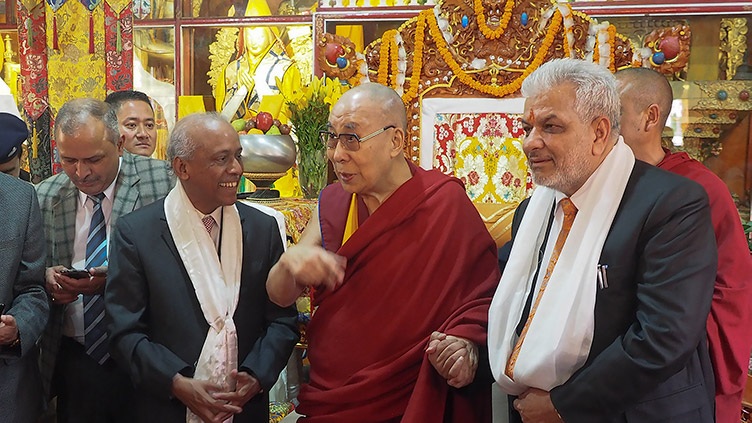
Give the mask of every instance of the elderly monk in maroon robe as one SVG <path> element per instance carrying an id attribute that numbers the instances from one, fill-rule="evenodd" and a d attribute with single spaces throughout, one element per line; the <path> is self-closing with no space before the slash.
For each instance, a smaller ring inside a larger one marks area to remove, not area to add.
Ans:
<path id="1" fill-rule="evenodd" d="M 310 382 L 300 389 L 298 412 L 306 416 L 298 421 L 308 423 L 397 422 L 490 422 L 490 373 L 486 354 L 487 311 L 499 277 L 495 245 L 458 179 L 414 166 L 404 156 L 406 118 L 404 105 L 396 91 L 371 82 L 348 90 L 331 110 L 328 128 L 321 136 L 339 182 L 326 187 L 320 195 L 319 207 L 298 244 L 289 249 L 270 272 L 266 285 L 271 300 L 280 305 L 292 304 L 305 287 L 312 287 L 315 310 L 307 330 L 309 344 Z"/>

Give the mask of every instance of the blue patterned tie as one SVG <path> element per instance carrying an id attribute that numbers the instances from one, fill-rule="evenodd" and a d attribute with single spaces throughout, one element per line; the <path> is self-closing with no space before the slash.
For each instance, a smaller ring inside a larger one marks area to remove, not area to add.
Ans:
<path id="1" fill-rule="evenodd" d="M 101 294 L 83 295 L 84 315 L 84 344 L 86 353 L 101 365 L 109 358 L 107 337 L 104 319 L 105 312 L 104 301 Z M 105 197 L 104 192 L 94 196 L 89 196 L 93 203 L 93 212 L 86 247 L 86 269 L 107 265 L 107 251 L 106 226 L 101 202 Z"/>

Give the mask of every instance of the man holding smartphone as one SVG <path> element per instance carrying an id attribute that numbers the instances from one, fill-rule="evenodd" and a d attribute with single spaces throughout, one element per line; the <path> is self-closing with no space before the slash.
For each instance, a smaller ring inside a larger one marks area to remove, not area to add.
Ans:
<path id="1" fill-rule="evenodd" d="M 63 172 L 40 183 L 37 188 L 48 244 L 46 287 L 52 300 L 52 311 L 50 321 L 42 341 L 41 371 L 46 392 L 57 397 L 57 419 L 59 423 L 76 421 L 91 422 L 133 422 L 132 400 L 133 390 L 127 375 L 119 369 L 109 357 L 102 295 L 107 274 L 108 242 L 110 228 L 118 217 L 164 197 L 174 183 L 165 162 L 134 155 L 123 151 L 123 135 L 119 134 L 116 113 L 108 104 L 94 99 L 77 99 L 68 102 L 59 109 L 54 131 Z M 65 269 L 81 269 L 85 272 L 69 273 Z"/>

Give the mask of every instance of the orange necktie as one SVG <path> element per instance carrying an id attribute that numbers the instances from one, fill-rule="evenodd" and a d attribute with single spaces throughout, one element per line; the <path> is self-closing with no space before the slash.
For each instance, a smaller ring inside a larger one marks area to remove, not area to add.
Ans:
<path id="1" fill-rule="evenodd" d="M 550 277 L 554 269 L 576 216 L 578 210 L 569 198 L 563 198 L 559 203 L 564 213 L 564 220 L 556 241 L 550 260 L 533 306 L 524 327 L 506 366 L 505 374 L 513 380 L 513 369 L 518 357 L 521 347 L 529 328 L 529 326 L 536 312 L 544 291 L 547 286 Z"/>

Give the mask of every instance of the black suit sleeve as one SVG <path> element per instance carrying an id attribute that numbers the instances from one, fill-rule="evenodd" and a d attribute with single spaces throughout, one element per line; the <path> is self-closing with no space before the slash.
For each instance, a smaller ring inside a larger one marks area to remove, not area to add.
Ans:
<path id="1" fill-rule="evenodd" d="M 264 335 L 259 337 L 246 357 L 240 362 L 239 369 L 247 371 L 258 379 L 263 389 L 267 391 L 274 385 L 280 372 L 285 366 L 292 351 L 299 339 L 296 322 L 297 318 L 297 312 L 295 306 L 285 307 L 280 307 L 270 301 L 265 287 L 262 291 L 266 294 L 265 303 L 265 320 L 267 327 Z M 267 219 L 270 223 L 269 228 L 270 233 L 269 260 L 270 265 L 268 270 L 278 261 L 284 250 L 281 237 L 274 235 L 280 233 L 274 219 Z M 263 281 L 265 286 L 265 277 Z"/>
<path id="2" fill-rule="evenodd" d="M 618 337 L 565 383 L 551 391 L 551 398 L 557 410 L 566 422 L 599 422 L 606 421 L 633 405 L 656 387 L 684 368 L 705 334 L 706 321 L 711 302 L 717 259 L 716 247 L 705 193 L 698 187 L 684 185 L 668 192 L 656 201 L 639 232 L 636 251 L 621 251 L 625 255 L 635 254 L 633 262 L 636 288 L 636 305 L 634 321 L 624 334 Z"/>
<path id="3" fill-rule="evenodd" d="M 148 334 L 148 288 L 139 253 L 134 241 L 128 235 L 136 232 L 127 218 L 120 218 L 111 234 L 110 259 L 105 294 L 105 303 L 107 315 L 109 319 L 108 332 L 110 343 L 110 351 L 114 359 L 124 368 L 128 369 L 132 381 L 137 388 L 147 391 L 160 398 L 170 398 L 172 390 L 172 379 L 178 373 L 192 377 L 192 367 L 164 346 L 150 341 Z"/>

